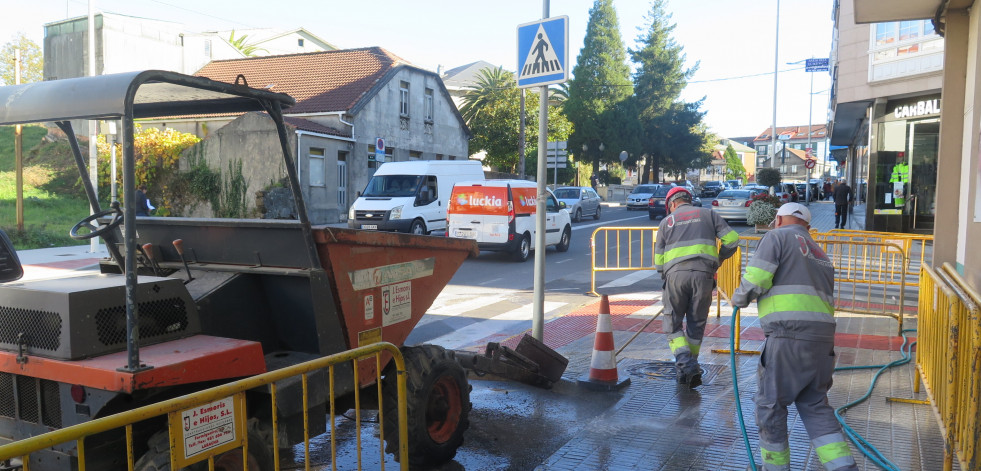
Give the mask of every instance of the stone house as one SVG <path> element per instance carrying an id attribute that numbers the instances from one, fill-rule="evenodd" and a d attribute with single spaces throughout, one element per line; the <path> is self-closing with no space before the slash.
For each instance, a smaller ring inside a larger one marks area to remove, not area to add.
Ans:
<path id="1" fill-rule="evenodd" d="M 440 78 L 436 73 L 413 66 L 380 47 L 362 48 L 209 62 L 197 75 L 233 84 L 241 74 L 249 86 L 288 94 L 296 100 L 296 105 L 284 111 L 297 159 L 297 171 L 311 222 L 317 224 L 345 222 L 351 204 L 382 162 L 376 160 L 376 142 L 384 140 L 384 161 L 467 159 L 470 133 Z M 287 175 L 281 163 L 263 156 L 280 154 L 272 122 L 256 113 L 239 116 L 206 116 L 180 117 L 151 123 L 203 136 L 203 140 L 190 153 L 204 159 L 211 169 L 225 171 L 230 163 L 242 162 L 250 196 L 275 185 Z"/>

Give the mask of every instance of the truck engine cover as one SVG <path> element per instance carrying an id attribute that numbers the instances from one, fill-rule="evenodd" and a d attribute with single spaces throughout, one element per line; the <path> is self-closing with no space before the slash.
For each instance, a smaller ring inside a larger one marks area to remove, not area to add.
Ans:
<path id="1" fill-rule="evenodd" d="M 60 360 L 74 360 L 126 350 L 126 334 L 125 277 L 120 275 L 93 274 L 75 277 L 8 283 L 0 286 L 0 349 Z M 140 345 L 147 345 L 198 334 L 201 329 L 197 308 L 181 280 L 140 275 L 135 296 L 137 305 Z"/>

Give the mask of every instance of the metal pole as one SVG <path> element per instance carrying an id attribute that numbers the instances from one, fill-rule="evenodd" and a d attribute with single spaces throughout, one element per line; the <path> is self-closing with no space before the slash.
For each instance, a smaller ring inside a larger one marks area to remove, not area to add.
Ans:
<path id="1" fill-rule="evenodd" d="M 520 98 L 520 110 L 519 133 L 519 175 L 521 179 L 524 179 L 526 175 L 525 166 L 526 141 L 525 132 L 525 89 L 522 87 Z"/>
<path id="2" fill-rule="evenodd" d="M 810 157 L 814 157 L 815 152 L 811 148 L 811 135 L 812 129 L 811 129 L 813 105 L 813 84 L 814 72 L 809 72 L 811 76 L 809 98 L 809 120 L 808 129 L 807 148 L 812 150 Z M 805 185 L 806 205 L 809 206 L 811 199 L 811 185 L 810 181 L 811 177 L 811 168 L 806 168 L 807 175 Z"/>
<path id="3" fill-rule="evenodd" d="M 89 76 L 97 76 L 95 55 L 96 51 L 95 42 L 94 0 L 89 0 L 88 5 L 88 21 L 87 25 L 88 51 L 88 62 Z M 97 154 L 96 137 L 97 139 L 96 121 L 89 120 L 89 178 L 96 189 L 98 184 Z M 90 239 L 90 252 L 97 252 L 99 245 L 98 238 L 94 237 Z M 97 208 L 91 207 L 91 214 L 95 214 Z M 127 206 L 131 200 L 126 199 Z"/>
<path id="4" fill-rule="evenodd" d="M 23 156 L 22 125 L 15 125 L 15 170 L 16 192 L 16 202 L 15 206 L 16 214 L 16 224 L 18 232 L 24 232 L 24 213 L 23 190 Z M 20 84 L 21 80 L 21 61 L 20 48 L 15 49 L 15 84 Z"/>
<path id="5" fill-rule="evenodd" d="M 545 189 L 547 180 L 546 165 L 548 94 L 548 85 L 540 87 L 539 126 L 537 176 L 537 202 L 535 241 L 534 294 L 532 336 L 539 341 L 543 341 L 544 309 L 545 257 L 546 199 L 548 194 Z M 549 15 L 549 0 L 543 0 L 543 19 L 547 19 Z"/>
<path id="6" fill-rule="evenodd" d="M 775 167 L 775 158 L 777 135 L 776 121 L 777 113 L 777 95 L 779 48 L 779 18 L 780 0 L 777 0 L 776 17 L 775 57 L 773 88 L 773 105 L 772 122 L 771 145 L 771 167 Z"/>

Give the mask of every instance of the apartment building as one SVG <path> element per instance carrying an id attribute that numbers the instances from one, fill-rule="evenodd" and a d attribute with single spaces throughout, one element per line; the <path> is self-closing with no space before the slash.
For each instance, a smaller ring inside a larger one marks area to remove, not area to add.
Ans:
<path id="1" fill-rule="evenodd" d="M 831 69 L 833 81 L 829 121 L 831 146 L 845 146 L 845 150 L 834 153 L 845 167 L 845 175 L 853 188 L 863 193 L 867 202 L 864 226 L 870 230 L 897 232 L 932 232 L 935 224 L 937 193 L 937 176 L 945 41 L 937 32 L 932 18 L 894 18 L 882 13 L 876 17 L 891 20 L 872 23 L 856 20 L 856 6 L 866 3 L 859 0 L 835 1 Z"/>

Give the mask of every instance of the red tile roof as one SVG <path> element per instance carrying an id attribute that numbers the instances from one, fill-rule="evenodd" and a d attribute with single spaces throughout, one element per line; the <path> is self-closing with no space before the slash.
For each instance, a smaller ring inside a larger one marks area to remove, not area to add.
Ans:
<path id="1" fill-rule="evenodd" d="M 289 125 L 299 130 L 300 130 L 341 137 L 352 137 L 351 133 L 340 130 L 304 119 L 288 116 L 284 116 L 284 121 Z"/>
<path id="2" fill-rule="evenodd" d="M 780 135 L 786 134 L 790 135 L 789 139 L 807 139 L 808 128 L 807 124 L 802 126 L 795 126 L 777 127 L 778 139 Z M 827 136 L 826 124 L 811 124 L 811 140 L 825 139 Z M 771 140 L 771 127 L 769 127 L 754 139 L 754 142 Z"/>
<path id="3" fill-rule="evenodd" d="M 348 111 L 389 72 L 399 65 L 409 65 L 406 61 L 379 47 L 364 48 L 214 61 L 203 67 L 195 75 L 233 84 L 239 74 L 244 75 L 249 86 L 255 88 L 267 88 L 272 91 L 289 94 L 297 101 L 296 105 L 286 110 L 288 114 Z"/>

